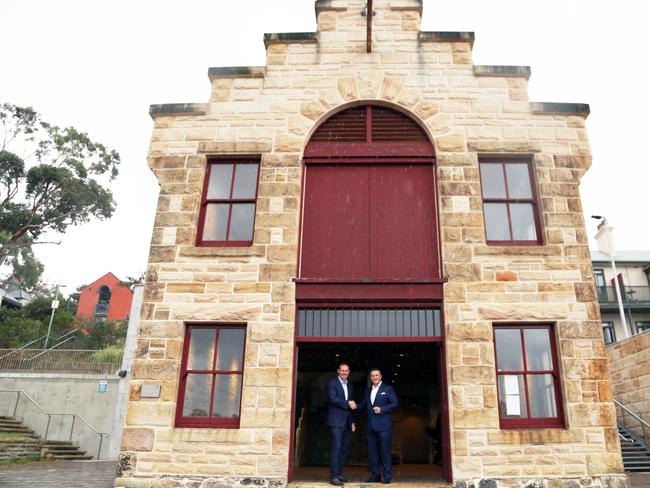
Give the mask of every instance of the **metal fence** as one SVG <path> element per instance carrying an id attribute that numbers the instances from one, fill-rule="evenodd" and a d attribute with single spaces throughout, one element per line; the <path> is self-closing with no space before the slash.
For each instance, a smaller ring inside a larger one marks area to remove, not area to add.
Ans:
<path id="1" fill-rule="evenodd" d="M 105 374 L 110 375 L 114 374 L 119 370 L 122 359 L 122 352 L 95 350 L 19 349 L 0 349 L 0 372 L 49 373 Z"/>

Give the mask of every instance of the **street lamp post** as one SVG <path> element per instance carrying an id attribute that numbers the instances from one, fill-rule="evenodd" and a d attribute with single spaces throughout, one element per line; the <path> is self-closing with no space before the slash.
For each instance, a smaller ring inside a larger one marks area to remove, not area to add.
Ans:
<path id="1" fill-rule="evenodd" d="M 614 284 L 617 300 L 620 317 L 625 338 L 629 338 L 630 334 L 625 315 L 621 292 L 615 260 L 615 255 L 614 246 L 611 233 L 612 229 L 604 216 L 594 215 L 591 217 L 601 221 L 598 226 L 598 232 L 596 236 L 597 241 L 605 233 L 607 240 L 606 253 L 610 258 L 611 265 L 614 276 Z M 603 247 L 599 250 L 603 253 Z"/>
<path id="2" fill-rule="evenodd" d="M 52 325 L 55 312 L 58 307 L 59 303 L 58 299 L 59 291 L 61 287 L 65 287 L 65 285 L 59 285 L 59 283 L 56 287 L 55 297 L 51 305 L 51 314 L 48 326 L 47 334 L 45 340 L 44 349 L 47 349 L 48 344 Z"/>

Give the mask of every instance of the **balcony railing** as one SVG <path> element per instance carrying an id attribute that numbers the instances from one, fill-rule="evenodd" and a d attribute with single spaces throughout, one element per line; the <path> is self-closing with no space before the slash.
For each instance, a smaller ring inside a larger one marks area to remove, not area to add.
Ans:
<path id="1" fill-rule="evenodd" d="M 625 305 L 634 306 L 650 306 L 650 286 L 621 286 L 621 292 L 622 300 Z M 614 286 L 596 286 L 597 296 L 599 303 L 604 304 L 611 304 L 613 305 L 617 303 L 616 291 Z"/>

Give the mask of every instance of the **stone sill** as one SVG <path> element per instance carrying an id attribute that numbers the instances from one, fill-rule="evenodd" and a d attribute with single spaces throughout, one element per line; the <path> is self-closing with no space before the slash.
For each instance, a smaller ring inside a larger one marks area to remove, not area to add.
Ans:
<path id="1" fill-rule="evenodd" d="M 562 252 L 560 245 L 539 245 L 521 246 L 515 245 L 511 246 L 497 245 L 478 245 L 474 249 L 475 256 L 511 256 L 534 257 L 538 256 L 542 257 L 547 256 L 560 256 Z"/>
<path id="2" fill-rule="evenodd" d="M 531 75 L 531 68 L 528 66 L 517 66 L 495 65 L 473 65 L 473 71 L 475 76 L 509 77 L 521 77 L 527 79 L 529 79 Z"/>
<path id="3" fill-rule="evenodd" d="M 499 445 L 541 445 L 559 443 L 574 443 L 583 441 L 581 435 L 577 430 L 557 428 L 549 428 L 547 429 L 522 430 L 518 429 L 503 429 L 497 432 L 492 432 L 488 433 L 488 439 L 490 444 Z"/>
<path id="4" fill-rule="evenodd" d="M 269 44 L 274 43 L 284 43 L 288 44 L 297 43 L 318 43 L 318 37 L 316 32 L 296 32 L 294 33 L 264 33 L 264 42 L 265 48 L 268 48 Z"/>
<path id="5" fill-rule="evenodd" d="M 149 114 L 153 120 L 154 119 L 159 116 L 168 116 L 191 115 L 206 115 L 208 111 L 208 104 L 202 103 L 173 103 L 171 104 L 156 104 L 150 105 Z"/>
<path id="6" fill-rule="evenodd" d="M 586 118 L 590 113 L 590 108 L 588 104 L 576 103 L 565 103 L 543 102 L 530 102 L 531 112 L 534 114 L 548 114 L 571 115 L 580 115 Z"/>
<path id="7" fill-rule="evenodd" d="M 212 83 L 213 79 L 225 78 L 264 78 L 265 74 L 265 67 L 261 66 L 241 66 L 239 67 L 210 67 L 208 71 L 208 77 Z"/>
<path id="8" fill-rule="evenodd" d="M 265 246 L 254 245 L 249 247 L 203 247 L 189 246 L 181 247 L 179 255 L 185 257 L 265 257 Z"/>
<path id="9" fill-rule="evenodd" d="M 419 38 L 420 42 L 469 42 L 471 46 L 473 46 L 475 38 L 474 32 L 470 32 L 450 31 L 446 32 L 442 31 L 421 31 L 419 34 Z"/>

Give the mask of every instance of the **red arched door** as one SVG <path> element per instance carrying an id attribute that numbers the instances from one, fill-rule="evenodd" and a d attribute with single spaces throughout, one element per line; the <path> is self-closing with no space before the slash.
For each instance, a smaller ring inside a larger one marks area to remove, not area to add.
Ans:
<path id="1" fill-rule="evenodd" d="M 305 167 L 300 265 L 298 282 L 315 284 L 358 283 L 361 287 L 388 282 L 398 285 L 388 294 L 412 296 L 414 285 L 432 284 L 440 279 L 440 268 L 434 172 L 434 148 L 421 127 L 405 114 L 383 106 L 357 106 L 340 112 L 328 119 L 315 131 L 305 150 Z M 435 292 L 417 287 L 420 292 L 438 295 L 441 290 Z M 386 296 L 397 299 L 401 296 Z"/>

